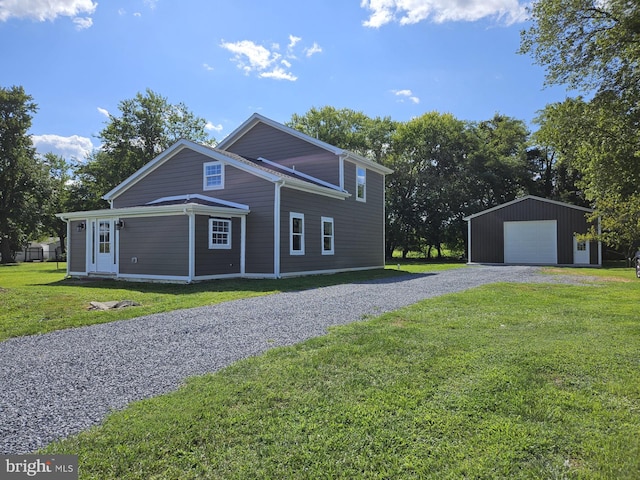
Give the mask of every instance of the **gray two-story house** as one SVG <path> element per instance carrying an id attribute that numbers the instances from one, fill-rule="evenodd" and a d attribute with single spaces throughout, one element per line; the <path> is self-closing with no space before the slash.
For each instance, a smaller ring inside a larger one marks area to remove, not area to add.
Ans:
<path id="1" fill-rule="evenodd" d="M 68 254 L 67 273 L 71 276 L 106 276 L 120 279 L 188 282 L 220 278 L 241 277 L 279 278 L 289 276 L 378 268 L 384 267 L 385 210 L 384 187 L 385 177 L 391 170 L 366 158 L 315 139 L 256 113 L 214 148 L 181 139 L 104 196 L 112 208 L 103 210 L 62 213 L 57 215 L 68 223 Z"/>

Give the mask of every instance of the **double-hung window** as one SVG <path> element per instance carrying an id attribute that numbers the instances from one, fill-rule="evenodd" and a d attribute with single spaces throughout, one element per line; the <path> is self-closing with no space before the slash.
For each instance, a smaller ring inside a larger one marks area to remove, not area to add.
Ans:
<path id="1" fill-rule="evenodd" d="M 305 251 L 304 226 L 304 214 L 290 212 L 290 255 L 304 255 Z"/>
<path id="2" fill-rule="evenodd" d="M 220 162 L 209 162 L 203 164 L 203 190 L 209 190 L 224 189 L 224 165 Z"/>
<path id="3" fill-rule="evenodd" d="M 366 169 L 357 165 L 356 170 L 356 200 L 364 202 L 366 201 Z"/>
<path id="4" fill-rule="evenodd" d="M 322 255 L 334 255 L 334 223 L 333 218 L 327 217 L 321 217 L 322 239 L 321 237 L 322 245 Z"/>
<path id="5" fill-rule="evenodd" d="M 231 249 L 232 231 L 232 222 L 228 219 L 209 218 L 209 249 Z"/>

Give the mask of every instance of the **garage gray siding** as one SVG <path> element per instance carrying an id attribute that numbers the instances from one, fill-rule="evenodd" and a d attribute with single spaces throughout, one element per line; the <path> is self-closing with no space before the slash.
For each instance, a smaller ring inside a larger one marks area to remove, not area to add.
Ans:
<path id="1" fill-rule="evenodd" d="M 357 202 L 353 196 L 345 200 L 332 199 L 285 188 L 282 191 L 280 232 L 281 236 L 281 270 L 282 274 L 298 272 L 380 267 L 384 265 L 384 179 L 382 175 L 367 170 L 367 202 Z M 290 212 L 304 214 L 305 240 L 305 255 L 290 255 Z M 334 255 L 322 255 L 321 217 L 332 217 L 334 221 Z M 345 161 L 345 181 L 351 182 L 355 186 L 355 165 Z"/>
<path id="2" fill-rule="evenodd" d="M 196 223 L 195 240 L 195 275 L 199 276 L 233 274 L 240 274 L 241 228 L 241 219 L 237 218 L 230 219 L 232 223 L 231 237 L 232 243 L 231 249 L 209 249 L 209 217 L 202 215 L 196 215 L 195 219 Z"/>
<path id="3" fill-rule="evenodd" d="M 481 263 L 504 263 L 504 231 L 503 222 L 512 221 L 557 220 L 558 264 L 573 264 L 573 239 L 574 233 L 585 233 L 589 229 L 585 211 L 553 203 L 546 202 L 530 198 L 492 211 L 471 219 L 471 261 Z M 591 264 L 598 264 L 598 242 L 591 242 L 590 247 Z"/>
<path id="4" fill-rule="evenodd" d="M 124 229 L 120 230 L 119 235 L 120 248 L 119 255 L 120 274 L 156 275 L 161 276 L 189 276 L 189 247 L 188 243 L 189 221 L 187 215 L 167 216 L 132 218 L 127 218 Z M 135 257 L 136 263 L 131 260 Z"/>

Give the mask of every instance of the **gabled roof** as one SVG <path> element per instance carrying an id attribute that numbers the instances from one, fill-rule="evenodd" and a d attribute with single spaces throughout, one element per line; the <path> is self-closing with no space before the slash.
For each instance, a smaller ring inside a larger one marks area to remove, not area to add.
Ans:
<path id="1" fill-rule="evenodd" d="M 126 190 L 140 181 L 181 151 L 187 148 L 214 160 L 225 163 L 269 181 L 276 183 L 282 183 L 291 188 L 339 198 L 347 198 L 350 194 L 320 184 L 316 182 L 285 173 L 242 157 L 233 153 L 224 151 L 185 139 L 181 139 L 145 165 L 113 189 L 103 196 L 103 199 L 110 201 L 116 198 Z"/>
<path id="2" fill-rule="evenodd" d="M 256 113 L 255 113 L 217 145 L 218 150 L 228 150 L 232 145 L 238 141 L 258 124 L 261 123 L 288 134 L 292 136 L 338 156 L 348 159 L 361 164 L 374 171 L 381 174 L 389 174 L 394 171 L 374 161 L 344 149 L 334 146 L 282 124 Z"/>
<path id="3" fill-rule="evenodd" d="M 464 220 L 468 221 L 472 219 L 489 213 L 512 205 L 523 201 L 530 200 L 534 200 L 557 205 L 582 211 L 591 213 L 595 210 L 589 208 L 577 206 L 572 204 L 567 203 L 548 199 L 532 195 L 528 195 L 514 200 L 488 209 L 468 216 L 463 218 Z"/>

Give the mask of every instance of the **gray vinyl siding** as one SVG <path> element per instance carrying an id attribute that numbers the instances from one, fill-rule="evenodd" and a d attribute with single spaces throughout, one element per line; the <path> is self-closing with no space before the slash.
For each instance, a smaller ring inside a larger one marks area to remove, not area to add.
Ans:
<path id="1" fill-rule="evenodd" d="M 119 232 L 119 270 L 121 274 L 155 275 L 160 276 L 189 276 L 189 218 L 185 214 L 175 216 L 165 216 L 130 218 L 126 218 L 126 227 Z M 137 263 L 132 262 L 133 257 L 137 258 Z"/>
<path id="2" fill-rule="evenodd" d="M 326 151 L 299 138 L 294 137 L 287 133 L 261 123 L 251 129 L 250 134 L 245 135 L 226 149 L 226 150 L 242 156 L 253 158 L 263 157 L 269 160 L 278 162 L 285 159 L 315 155 Z"/>
<path id="3" fill-rule="evenodd" d="M 246 273 L 272 274 L 274 265 L 273 254 L 274 246 L 273 224 L 275 189 L 274 183 L 226 164 L 224 189 L 203 191 L 203 164 L 210 162 L 210 158 L 188 149 L 184 149 L 137 183 L 132 186 L 114 200 L 114 207 L 118 208 L 143 205 L 151 201 L 164 197 L 197 193 L 219 199 L 248 205 L 251 211 L 247 218 Z"/>
<path id="4" fill-rule="evenodd" d="M 335 155 L 328 152 L 323 152 L 318 154 L 301 157 L 288 158 L 278 161 L 278 163 L 334 185 L 339 186 L 340 182 L 339 168 L 339 158 Z"/>
<path id="5" fill-rule="evenodd" d="M 88 229 L 86 228 L 79 232 L 77 231 L 78 227 L 81 223 L 87 224 L 86 220 L 80 221 L 72 221 L 70 227 L 70 237 L 68 240 L 68 253 L 70 265 L 69 268 L 70 272 L 86 272 L 86 236 Z"/>
<path id="6" fill-rule="evenodd" d="M 585 211 L 533 199 L 527 199 L 520 202 L 487 213 L 471 219 L 471 261 L 482 263 L 504 263 L 504 230 L 503 223 L 507 221 L 524 221 L 557 220 L 557 230 L 558 264 L 573 264 L 573 239 L 574 233 L 586 233 L 588 229 L 588 224 Z M 590 264 L 598 264 L 598 242 L 590 242 Z"/>
<path id="7" fill-rule="evenodd" d="M 195 218 L 196 222 L 195 241 L 195 275 L 199 276 L 233 274 L 240 274 L 241 225 L 241 219 L 237 218 L 230 219 L 232 223 L 231 236 L 231 240 L 232 244 L 231 249 L 209 249 L 209 216 L 197 215 Z"/>
<path id="8" fill-rule="evenodd" d="M 379 267 L 384 265 L 384 209 L 383 198 L 384 180 L 382 175 L 367 171 L 367 203 L 357 202 L 353 196 L 345 200 L 340 200 L 314 195 L 300 191 L 283 188 L 281 199 L 281 270 L 282 274 L 298 272 L 330 270 L 339 270 L 356 268 Z M 305 255 L 290 255 L 290 212 L 304 214 L 305 242 Z M 332 217 L 334 221 L 334 255 L 322 255 L 321 217 Z M 345 181 L 352 181 L 355 186 L 355 165 L 345 161 Z"/>
<path id="9" fill-rule="evenodd" d="M 222 190 L 203 190 L 203 164 L 213 161 L 212 159 L 189 149 L 184 149 L 126 190 L 114 199 L 114 208 L 119 208 L 135 206 L 140 206 L 163 197 L 198 193 L 220 199 Z M 238 172 L 244 175 L 250 175 L 231 167 L 225 166 L 225 180 L 233 181 L 234 175 Z"/>

